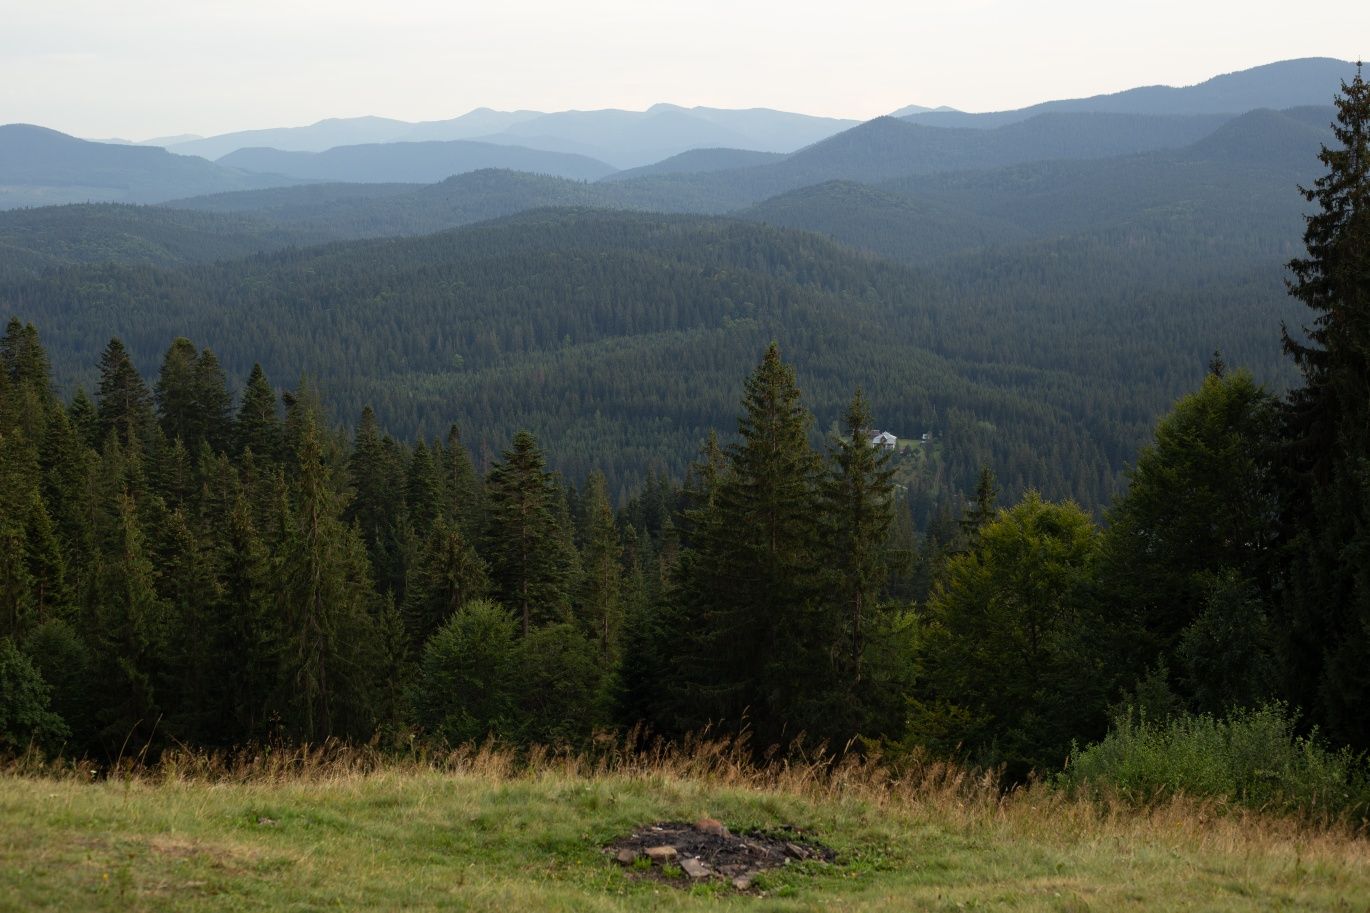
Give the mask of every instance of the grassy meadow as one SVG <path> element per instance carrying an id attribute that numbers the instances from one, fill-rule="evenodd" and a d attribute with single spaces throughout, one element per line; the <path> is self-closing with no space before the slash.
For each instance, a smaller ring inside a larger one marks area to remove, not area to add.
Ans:
<path id="1" fill-rule="evenodd" d="M 395 761 L 341 748 L 234 759 L 170 758 L 154 769 L 95 779 L 88 769 L 16 765 L 0 777 L 0 910 L 269 910 L 637 911 L 641 910 L 894 911 L 1370 910 L 1370 841 L 1335 825 L 1321 827 L 1178 799 L 1143 810 L 1036 787 L 1001 796 L 984 782 L 937 764 L 896 777 L 874 766 L 791 765 L 758 772 L 727 749 L 696 746 L 690 751 L 600 760 L 543 756 L 521 761 L 489 749 L 422 761 Z M 838 864 L 800 863 L 758 878 L 755 891 L 744 895 L 721 883 L 676 887 L 622 868 L 604 856 L 599 847 L 647 822 L 717 816 L 735 831 L 795 824 L 839 852 Z"/>

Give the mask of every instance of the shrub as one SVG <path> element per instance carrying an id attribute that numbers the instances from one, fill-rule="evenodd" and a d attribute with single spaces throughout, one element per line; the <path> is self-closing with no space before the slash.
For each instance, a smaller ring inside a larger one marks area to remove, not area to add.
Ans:
<path id="1" fill-rule="evenodd" d="M 1225 717 L 1182 714 L 1158 725 L 1129 710 L 1117 716 L 1104 740 L 1073 752 L 1073 759 L 1059 779 L 1068 788 L 1111 792 L 1135 803 L 1150 803 L 1176 794 L 1216 799 L 1254 808 L 1293 812 L 1313 817 L 1366 818 L 1370 813 L 1370 764 L 1347 748 L 1331 750 L 1313 733 L 1304 737 L 1295 733 L 1294 719 L 1284 705 L 1277 703 L 1254 709 L 1231 710 Z"/>
<path id="2" fill-rule="evenodd" d="M 514 619 L 504 607 L 489 600 L 474 600 L 465 604 L 426 642 L 411 699 L 419 722 L 435 737 L 454 745 L 482 740 L 488 736 L 510 736 L 514 727 L 514 694 L 520 666 Z"/>
<path id="3" fill-rule="evenodd" d="M 520 644 L 521 662 L 521 694 L 522 737 L 528 742 L 563 745 L 585 745 L 599 720 L 599 699 L 604 677 L 603 665 L 593 645 L 572 625 L 562 623 L 539 628 L 525 637 Z"/>
<path id="4" fill-rule="evenodd" d="M 19 650 L 10 638 L 0 638 L 0 751 L 21 751 L 32 745 L 51 748 L 68 736 L 68 730 L 64 721 L 50 709 L 50 690 L 40 674 L 26 655 Z"/>

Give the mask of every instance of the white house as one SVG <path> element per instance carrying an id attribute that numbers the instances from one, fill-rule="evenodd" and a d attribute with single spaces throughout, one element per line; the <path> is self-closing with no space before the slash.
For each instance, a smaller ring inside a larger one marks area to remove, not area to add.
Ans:
<path id="1" fill-rule="evenodd" d="M 871 446 L 892 450 L 896 448 L 898 437 L 891 433 L 886 431 L 878 431 L 871 434 L 870 441 Z"/>

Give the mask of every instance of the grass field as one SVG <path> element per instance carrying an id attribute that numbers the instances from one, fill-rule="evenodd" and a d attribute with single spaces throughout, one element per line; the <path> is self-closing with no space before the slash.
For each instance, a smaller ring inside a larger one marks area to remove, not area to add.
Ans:
<path id="1" fill-rule="evenodd" d="M 847 766 L 830 776 L 802 766 L 759 773 L 721 751 L 599 763 L 550 758 L 517 765 L 507 756 L 487 751 L 419 765 L 336 751 L 217 765 L 185 759 L 139 775 L 91 782 L 82 770 L 12 772 L 0 777 L 0 910 L 467 910 L 516 911 L 683 910 L 1021 911 L 1300 910 L 1370 911 L 1370 842 L 1346 832 L 1177 801 L 1146 811 L 1073 799 L 1039 788 L 1004 797 L 954 770 L 934 768 L 895 780 L 878 770 Z M 743 895 L 718 883 L 680 889 L 637 876 L 605 858 L 599 847 L 647 822 L 715 815 L 735 830 L 793 823 L 839 851 L 838 864 L 800 863 L 757 880 L 757 892 Z"/>

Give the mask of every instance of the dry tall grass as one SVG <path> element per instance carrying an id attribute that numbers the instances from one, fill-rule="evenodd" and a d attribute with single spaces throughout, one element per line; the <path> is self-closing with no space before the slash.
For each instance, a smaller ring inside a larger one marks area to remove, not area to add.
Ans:
<path id="1" fill-rule="evenodd" d="M 47 760 L 32 752 L 0 765 L 0 773 L 26 778 L 196 784 L 331 784 L 383 777 L 449 776 L 491 784 L 545 780 L 632 784 L 650 788 L 742 791 L 799 798 L 816 803 L 854 804 L 902 818 L 1050 843 L 1157 841 L 1227 853 L 1260 854 L 1296 847 L 1301 856 L 1370 867 L 1370 837 L 1363 824 L 1340 820 L 1308 820 L 1178 795 L 1142 807 L 1109 794 L 1076 795 L 1042 782 L 1003 788 L 997 770 L 978 770 L 930 757 L 903 757 L 895 764 L 873 755 L 796 744 L 789 752 L 770 751 L 760 763 L 746 737 L 702 733 L 677 742 L 647 737 L 637 729 L 621 737 L 600 736 L 589 751 L 539 746 L 520 750 L 490 742 L 441 750 L 417 747 L 401 752 L 335 741 L 315 745 L 255 746 L 222 753 L 181 748 L 165 751 L 154 765 L 127 759 L 107 768 L 71 760 Z"/>

